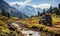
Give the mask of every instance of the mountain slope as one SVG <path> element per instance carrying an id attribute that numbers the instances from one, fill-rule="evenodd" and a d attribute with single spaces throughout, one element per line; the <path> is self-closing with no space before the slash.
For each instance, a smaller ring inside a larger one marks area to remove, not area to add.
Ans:
<path id="1" fill-rule="evenodd" d="M 13 7 L 12 8 L 9 4 L 2 0 L 0 0 L 0 10 L 1 12 L 2 8 L 6 10 L 5 11 L 10 13 L 11 16 L 20 17 L 22 17 L 22 12 L 19 11 Z M 24 13 L 23 15 L 25 15 Z M 23 18 L 24 18 L 24 17 L 23 16 Z"/>
<path id="2" fill-rule="evenodd" d="M 11 7 L 14 7 L 23 13 L 24 13 L 29 16 L 36 15 L 37 15 L 37 12 L 42 10 L 39 8 L 35 8 L 29 5 L 23 6 L 16 4 L 13 6 Z"/>

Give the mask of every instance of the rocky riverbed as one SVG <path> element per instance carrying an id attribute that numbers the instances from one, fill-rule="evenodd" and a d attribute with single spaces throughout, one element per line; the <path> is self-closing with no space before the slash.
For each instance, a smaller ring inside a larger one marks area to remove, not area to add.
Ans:
<path id="1" fill-rule="evenodd" d="M 25 36 L 51 36 L 53 34 L 46 32 L 40 31 L 36 31 L 29 29 L 25 27 L 24 26 L 23 24 L 19 24 L 15 22 L 11 24 L 13 25 L 11 26 L 15 27 L 18 32 L 20 32 Z"/>

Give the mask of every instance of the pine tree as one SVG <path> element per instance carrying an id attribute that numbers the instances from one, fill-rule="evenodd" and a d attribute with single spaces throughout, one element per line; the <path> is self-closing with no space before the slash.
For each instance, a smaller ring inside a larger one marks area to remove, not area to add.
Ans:
<path id="1" fill-rule="evenodd" d="M 38 10 L 38 16 L 40 16 L 40 12 Z"/>
<path id="2" fill-rule="evenodd" d="M 45 9 L 43 9 L 43 16 L 45 13 Z"/>
<path id="3" fill-rule="evenodd" d="M 52 13 L 52 6 L 50 6 L 49 13 L 53 14 Z"/>
<path id="4" fill-rule="evenodd" d="M 5 16 L 6 16 L 5 10 L 3 8 L 2 10 L 2 15 Z"/>
<path id="5" fill-rule="evenodd" d="M 7 17 L 10 18 L 10 15 L 7 11 Z"/>
<path id="6" fill-rule="evenodd" d="M 53 14 L 56 13 L 56 15 L 60 15 L 59 9 L 56 7 L 54 7 L 53 10 L 52 14 L 53 12 Z"/>
<path id="7" fill-rule="evenodd" d="M 59 7 L 60 10 L 60 2 L 58 7 Z"/>
<path id="8" fill-rule="evenodd" d="M 58 9 L 56 11 L 56 15 L 60 15 L 60 13 Z"/>
<path id="9" fill-rule="evenodd" d="M 52 13 L 54 13 L 52 14 L 57 13 L 58 8 L 56 7 L 55 8 L 54 6 L 53 11 Z"/>
<path id="10" fill-rule="evenodd" d="M 44 14 L 40 13 L 40 17 L 41 16 Z"/>

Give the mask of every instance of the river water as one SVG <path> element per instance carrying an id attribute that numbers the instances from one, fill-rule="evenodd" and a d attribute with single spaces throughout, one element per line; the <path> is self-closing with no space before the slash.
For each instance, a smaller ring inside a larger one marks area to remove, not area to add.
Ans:
<path id="1" fill-rule="evenodd" d="M 21 34 L 22 33 L 26 36 L 39 36 L 41 35 L 37 32 L 32 30 L 28 30 L 24 29 L 25 30 L 21 30 Z M 15 26 L 12 27 L 16 27 L 19 31 L 20 26 L 16 23 L 13 23 L 11 24 Z"/>
<path id="2" fill-rule="evenodd" d="M 40 34 L 38 32 L 30 30 L 25 30 L 27 31 L 20 31 L 24 34 L 26 35 L 24 36 L 40 36 Z"/>

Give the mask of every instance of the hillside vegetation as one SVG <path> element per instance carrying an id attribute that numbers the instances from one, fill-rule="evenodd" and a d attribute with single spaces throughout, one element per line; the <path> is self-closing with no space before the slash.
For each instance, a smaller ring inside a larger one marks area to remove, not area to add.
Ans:
<path id="1" fill-rule="evenodd" d="M 13 17 L 9 18 L 1 15 L 0 18 L 0 36 L 24 36 L 21 32 L 19 35 L 16 29 L 15 31 L 8 29 L 11 27 L 7 25 L 9 24 L 13 24 L 11 23 L 14 22 L 18 20 L 17 18 Z M 12 27 L 13 27 L 13 26 L 12 25 Z"/>

